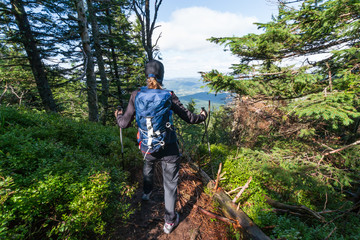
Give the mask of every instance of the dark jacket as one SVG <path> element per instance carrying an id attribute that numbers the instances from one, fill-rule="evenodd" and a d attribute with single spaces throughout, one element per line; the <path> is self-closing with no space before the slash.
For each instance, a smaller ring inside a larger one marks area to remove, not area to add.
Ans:
<path id="1" fill-rule="evenodd" d="M 183 120 L 191 124 L 195 124 L 203 122 L 206 118 L 206 117 L 200 114 L 195 114 L 186 109 L 177 96 L 172 91 L 172 103 L 171 110 L 176 114 Z M 132 121 L 134 120 L 135 116 L 135 107 L 134 103 L 135 101 L 135 97 L 140 90 L 135 90 L 137 91 L 132 92 L 127 108 L 124 114 L 122 115 L 119 114 L 117 117 L 117 123 L 120 128 L 126 128 L 130 127 Z"/>

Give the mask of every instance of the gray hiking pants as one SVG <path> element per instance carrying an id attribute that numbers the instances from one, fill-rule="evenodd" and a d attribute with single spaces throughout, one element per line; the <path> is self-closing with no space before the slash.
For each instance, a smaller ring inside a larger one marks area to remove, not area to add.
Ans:
<path id="1" fill-rule="evenodd" d="M 143 190 L 146 194 L 151 192 L 153 188 L 153 184 L 154 168 L 156 161 L 161 161 L 162 166 L 163 180 L 164 193 L 165 209 L 165 222 L 170 223 L 175 222 L 176 218 L 175 205 L 177 197 L 177 185 L 179 176 L 180 158 L 178 148 L 174 149 L 175 145 L 167 147 L 162 151 L 155 153 L 151 154 L 147 154 L 143 169 Z"/>

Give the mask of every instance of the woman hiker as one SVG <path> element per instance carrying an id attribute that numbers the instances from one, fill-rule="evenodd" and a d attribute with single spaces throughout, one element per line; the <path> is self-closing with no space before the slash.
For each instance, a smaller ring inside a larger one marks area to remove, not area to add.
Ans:
<path id="1" fill-rule="evenodd" d="M 163 175 L 164 198 L 165 204 L 165 217 L 164 232 L 168 234 L 179 224 L 179 215 L 175 210 L 175 205 L 177 197 L 177 185 L 179 176 L 180 156 L 176 135 L 172 120 L 172 114 L 175 113 L 182 119 L 188 123 L 195 124 L 203 122 L 207 117 L 206 111 L 202 110 L 199 115 L 193 113 L 184 107 L 174 92 L 163 89 L 162 84 L 164 73 L 164 67 L 162 63 L 156 60 L 152 60 L 147 63 L 145 68 L 145 72 L 147 79 L 147 86 L 132 92 L 125 114 L 120 110 L 115 111 L 115 115 L 119 128 L 125 128 L 129 127 L 135 116 L 138 127 L 138 139 L 139 147 L 142 152 L 144 157 L 143 176 L 143 191 L 142 200 L 149 201 L 153 187 L 154 163 L 161 160 Z"/>

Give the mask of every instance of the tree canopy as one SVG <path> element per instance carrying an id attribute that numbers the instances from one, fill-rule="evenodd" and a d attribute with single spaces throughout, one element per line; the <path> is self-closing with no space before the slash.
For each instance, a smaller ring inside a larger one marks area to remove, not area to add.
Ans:
<path id="1" fill-rule="evenodd" d="M 257 23 L 259 28 L 264 32 L 260 34 L 250 34 L 240 37 L 210 38 L 211 42 L 223 45 L 235 55 L 239 57 L 239 63 L 233 64 L 233 74 L 223 74 L 214 70 L 203 75 L 204 81 L 216 91 L 228 91 L 261 99 L 278 100 L 286 100 L 290 102 L 288 110 L 300 117 L 304 116 L 331 122 L 335 129 L 339 125 L 350 125 L 355 117 L 359 117 L 360 69 L 360 14 L 360 2 L 352 0 L 308 0 L 289 3 L 279 0 L 279 14 L 267 23 Z"/>
<path id="2" fill-rule="evenodd" d="M 95 1 L 71 1 L 67 0 L 34 2 L 26 0 L 7 0 L 0 3 L 0 59 L 1 63 L 0 70 L 1 81 L 0 85 L 2 89 L 0 101 L 7 104 L 19 103 L 36 108 L 62 112 L 76 112 L 81 114 L 88 113 L 89 120 L 94 121 L 101 120 L 105 124 L 110 113 L 109 108 L 123 104 L 123 100 L 128 98 L 128 93 L 142 81 L 142 70 L 146 54 L 140 39 L 140 29 L 129 21 L 132 5 L 131 1 L 114 0 L 101 2 Z M 70 104 L 76 97 L 80 100 L 79 104 Z M 87 96 L 87 100 L 81 96 L 84 91 Z"/>

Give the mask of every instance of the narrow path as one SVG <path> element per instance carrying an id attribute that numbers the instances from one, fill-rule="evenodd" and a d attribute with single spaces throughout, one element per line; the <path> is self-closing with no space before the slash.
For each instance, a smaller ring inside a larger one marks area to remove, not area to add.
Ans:
<path id="1" fill-rule="evenodd" d="M 164 234 L 162 229 L 164 223 L 163 216 L 164 210 L 163 193 L 161 173 L 161 168 L 159 164 L 155 171 L 155 188 L 151 197 L 151 200 L 147 202 L 141 201 L 142 188 L 140 186 L 132 200 L 135 207 L 138 206 L 138 210 L 132 215 L 128 224 L 120 226 L 111 238 L 118 240 L 140 240 L 144 239 L 177 240 L 197 240 L 201 239 L 212 240 L 220 239 L 224 240 L 229 239 L 228 235 L 229 227 L 224 223 L 213 219 L 201 213 L 195 206 L 199 206 L 211 212 L 216 212 L 211 201 L 211 198 L 203 192 L 203 185 L 201 179 L 187 163 L 181 163 L 180 176 L 178 187 L 178 193 L 177 210 L 180 214 L 180 222 L 177 228 L 170 234 Z M 139 176 L 139 182 L 142 182 L 141 176 Z"/>

